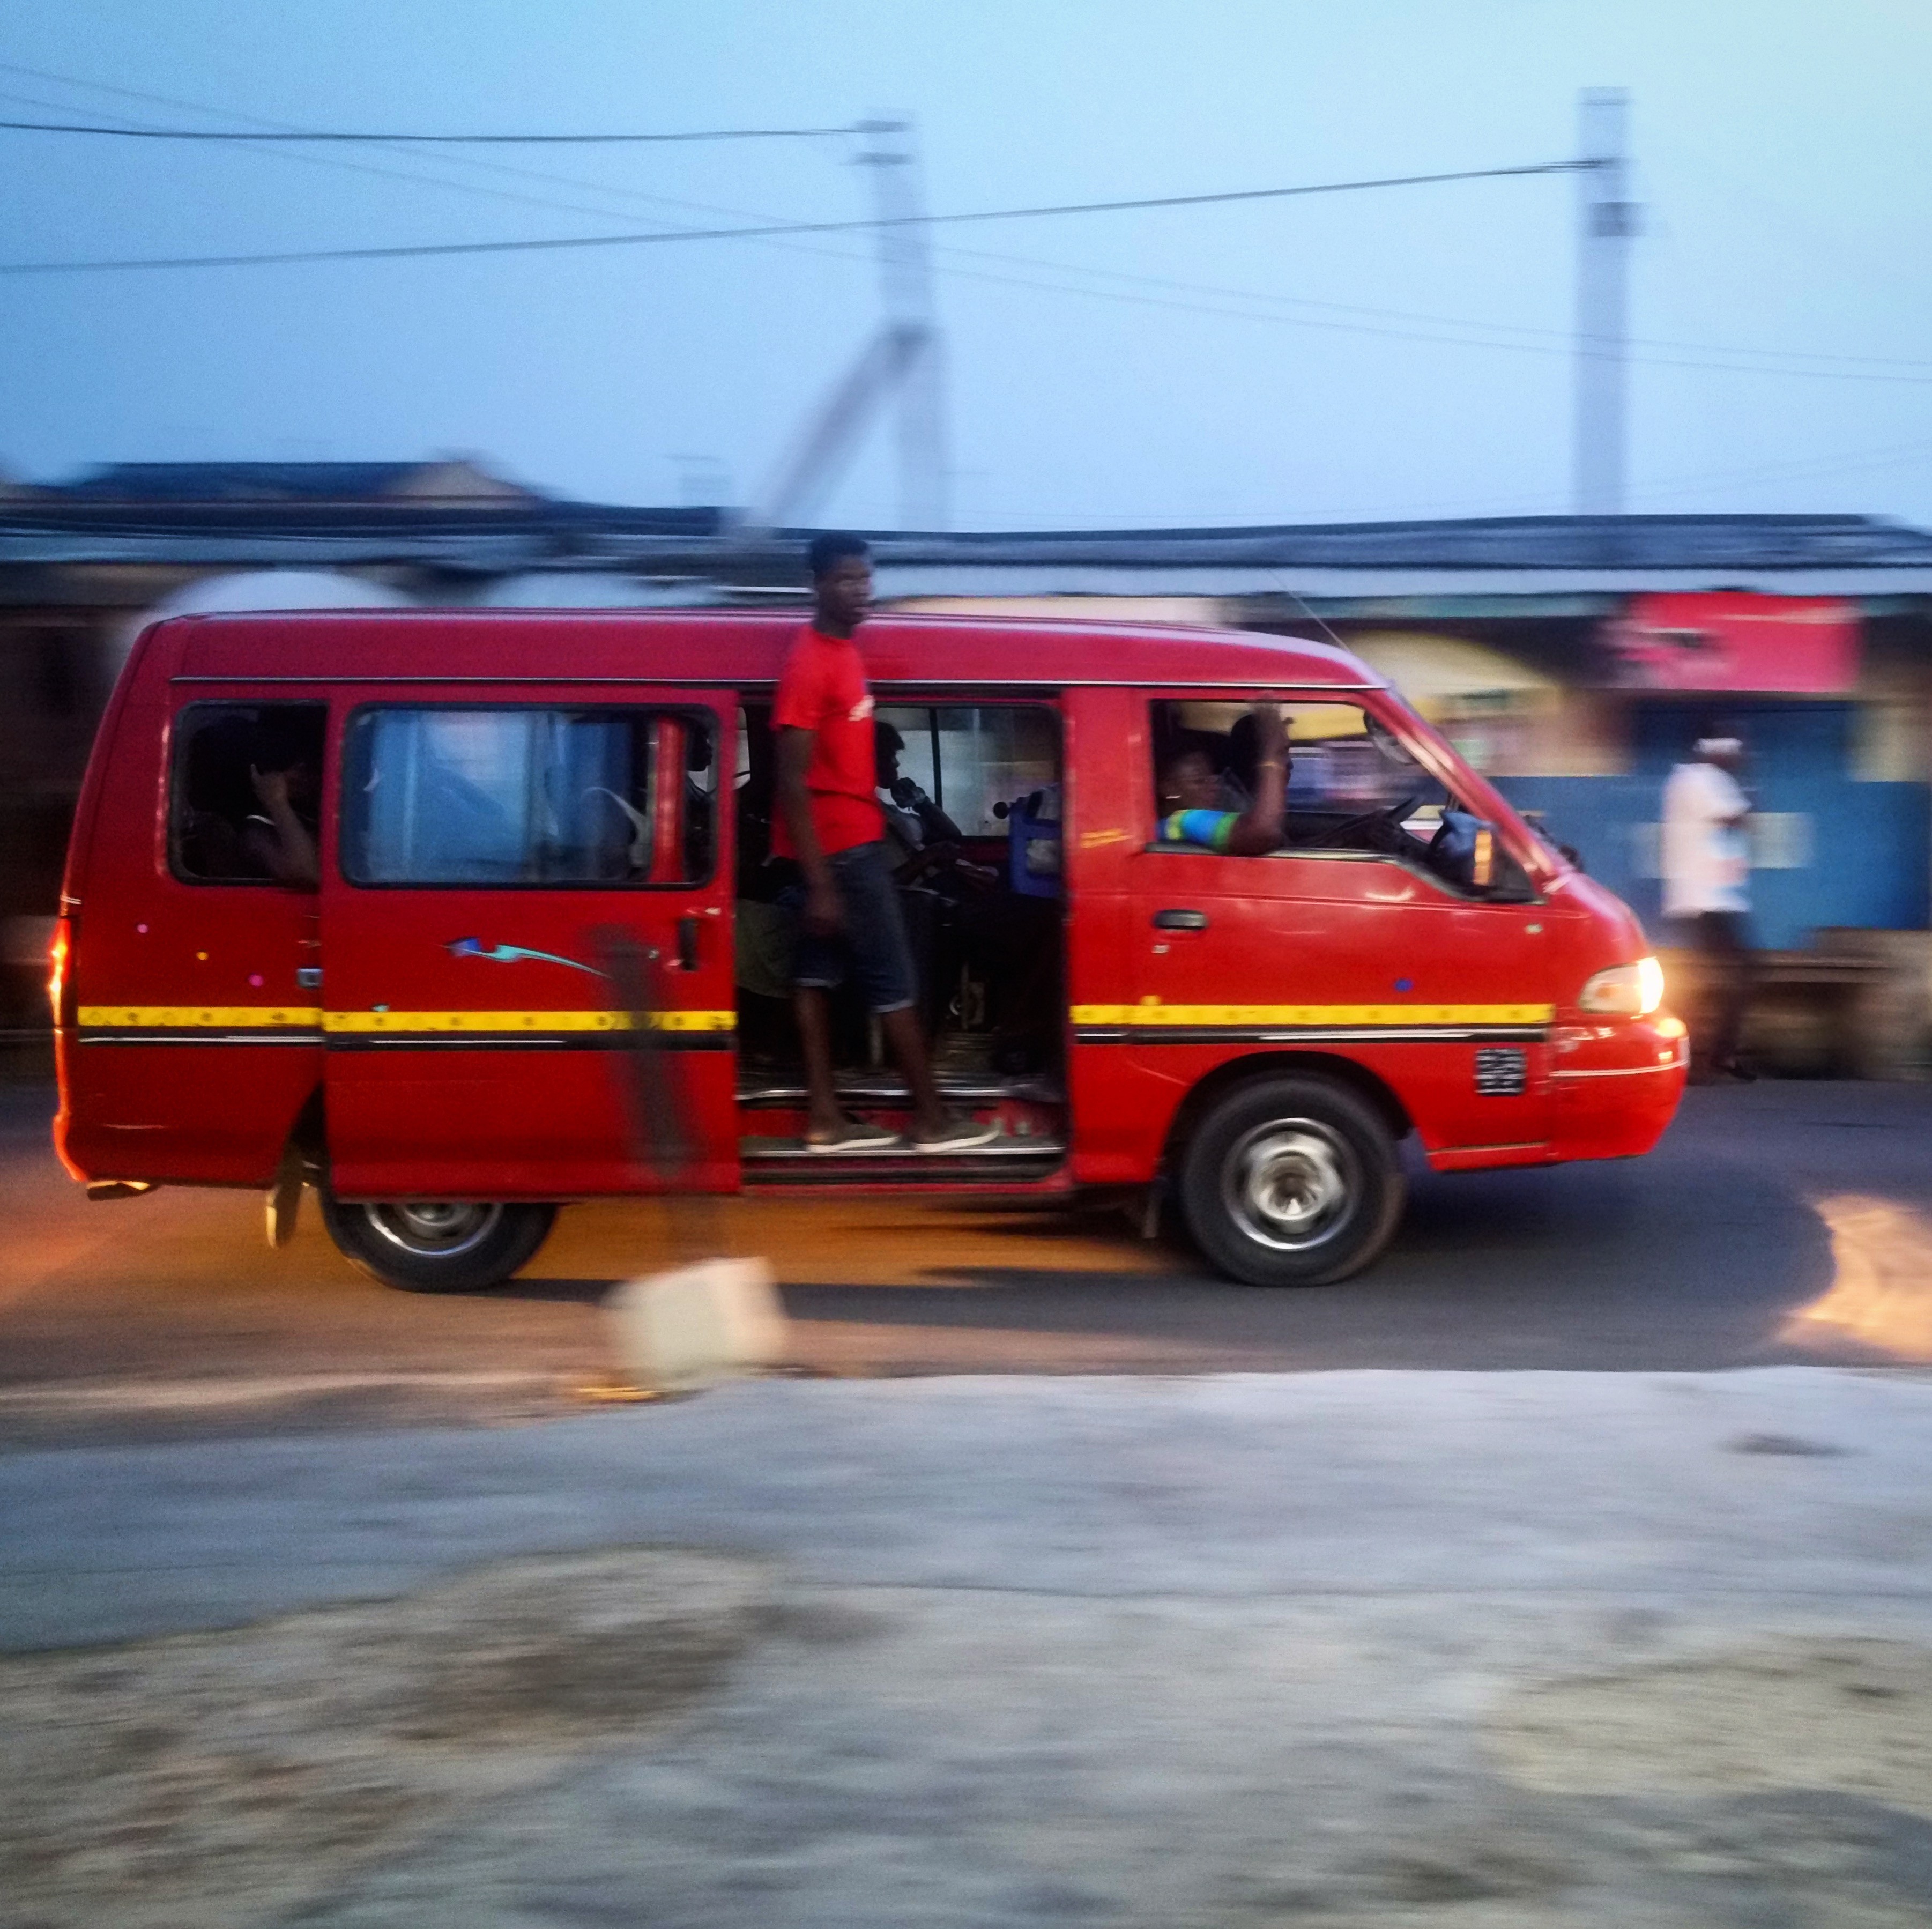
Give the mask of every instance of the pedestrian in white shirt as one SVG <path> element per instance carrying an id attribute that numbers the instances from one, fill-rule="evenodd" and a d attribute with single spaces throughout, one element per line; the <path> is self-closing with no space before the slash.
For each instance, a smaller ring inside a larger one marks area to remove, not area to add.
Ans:
<path id="1" fill-rule="evenodd" d="M 1681 922 L 1704 962 L 1700 1008 L 1691 1030 L 1693 1082 L 1708 1082 L 1720 1076 L 1749 1080 L 1754 1075 L 1738 1057 L 1738 1048 L 1754 976 L 1749 921 L 1749 800 L 1736 779 L 1744 754 L 1741 740 L 1712 730 L 1696 742 L 1694 761 L 1675 766 L 1664 792 L 1661 854 L 1664 914 Z"/>

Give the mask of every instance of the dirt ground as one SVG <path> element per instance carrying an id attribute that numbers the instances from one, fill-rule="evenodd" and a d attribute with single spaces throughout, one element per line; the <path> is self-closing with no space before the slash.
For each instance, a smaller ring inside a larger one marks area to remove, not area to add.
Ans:
<path id="1" fill-rule="evenodd" d="M 767 1596 L 764 1571 L 753 1563 L 682 1552 L 623 1551 L 498 1564 L 410 1597 L 292 1615 L 237 1630 L 0 1660 L 0 1922 L 20 1929 L 235 1928 L 274 1921 L 478 1804 L 536 1786 L 610 1741 L 664 1726 L 701 1700 L 754 1634 Z"/>
<path id="2" fill-rule="evenodd" d="M 1872 1640 L 1774 1644 L 1539 1688 L 1517 1697 L 1492 1730 L 1509 1774 L 1523 1785 L 1556 1794 L 1611 1796 L 1652 1793 L 1695 1796 L 1790 1790 L 1841 1793 L 1932 1819 L 1932 1652 L 1906 1644 Z"/>
<path id="3" fill-rule="evenodd" d="M 628 1550 L 493 1564 L 412 1595 L 290 1615 L 233 1630 L 1 1660 L 0 1921 L 14 1929 L 203 1929 L 320 1918 L 412 1924 L 423 1894 L 346 1898 L 439 1834 L 458 1848 L 418 1877 L 468 1919 L 494 1919 L 494 1892 L 460 1845 L 492 1836 L 536 1802 L 538 1833 L 564 1824 L 574 1770 L 694 1732 L 682 1718 L 717 1702 L 737 1659 L 788 1624 L 776 1571 L 754 1562 L 677 1551 Z M 1391 1838 L 1384 1853 L 1324 1872 L 1294 1822 L 1307 1791 L 1251 1790 L 1279 1816 L 1285 1875 L 1238 1906 L 1223 1898 L 1202 1921 L 1427 1929 L 1555 1929 L 1612 1920 L 1682 1924 L 1680 1883 L 1731 1885 L 1791 1912 L 1708 1918 L 1891 1929 L 1923 1922 L 1922 1817 L 1932 1817 L 1932 1650 L 1899 1640 L 1791 1638 L 1516 1686 L 1470 1712 L 1497 1780 L 1455 1835 Z M 1022 1640 L 1015 1660 L 1051 1724 L 1052 1672 Z M 777 1759 L 809 1738 L 770 1737 Z M 1131 1660 L 1116 1691 L 1132 1700 Z"/>

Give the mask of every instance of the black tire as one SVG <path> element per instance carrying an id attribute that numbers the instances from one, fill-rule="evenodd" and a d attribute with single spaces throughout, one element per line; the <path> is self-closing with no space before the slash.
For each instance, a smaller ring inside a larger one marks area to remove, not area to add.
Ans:
<path id="1" fill-rule="evenodd" d="M 494 1287 L 510 1279 L 535 1256 L 550 1231 L 557 1209 L 554 1204 L 523 1203 L 459 1204 L 428 1202 L 343 1202 L 324 1192 L 321 1209 L 328 1231 L 340 1252 L 360 1269 L 391 1286 L 417 1292 L 470 1292 Z"/>
<path id="2" fill-rule="evenodd" d="M 1401 1216 L 1406 1186 L 1390 1133 L 1371 1106 L 1340 1084 L 1316 1076 L 1263 1078 L 1239 1086 L 1214 1106 L 1191 1136 L 1180 1165 L 1180 1198 L 1189 1228 L 1202 1253 L 1222 1273 L 1243 1283 L 1269 1287 L 1330 1285 L 1363 1269 L 1382 1252 Z"/>

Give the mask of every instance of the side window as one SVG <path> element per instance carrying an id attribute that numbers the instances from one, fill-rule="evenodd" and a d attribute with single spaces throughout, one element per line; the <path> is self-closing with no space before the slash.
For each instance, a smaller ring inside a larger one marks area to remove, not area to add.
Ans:
<path id="1" fill-rule="evenodd" d="M 366 885 L 620 886 L 696 882 L 709 874 L 717 792 L 712 732 L 706 718 L 632 710 L 400 706 L 364 708 L 352 718 L 345 748 L 342 836 L 342 868 L 351 882 Z"/>
<path id="2" fill-rule="evenodd" d="M 977 705 L 879 704 L 874 711 L 877 794 L 885 810 L 886 839 L 905 854 L 974 839 L 977 862 L 1003 861 L 984 845 L 995 840 L 1013 854 L 1012 886 L 1023 893 L 1044 896 L 1057 892 L 1060 861 L 1060 721 L 1054 710 L 1039 703 Z M 766 857 L 776 802 L 776 746 L 767 706 L 748 703 L 734 767 L 739 896 L 767 898 L 777 886 Z"/>
<path id="3" fill-rule="evenodd" d="M 1431 830 L 1448 798 L 1444 787 L 1409 758 L 1402 746 L 1355 704 L 1319 702 L 1280 705 L 1288 736 L 1287 809 L 1288 843 L 1312 842 L 1317 833 L 1362 815 L 1412 803 L 1402 820 Z M 1257 734 L 1248 704 L 1226 701 L 1172 701 L 1154 704 L 1152 732 L 1157 794 L 1170 788 L 1178 766 L 1204 766 L 1214 784 L 1215 808 L 1244 811 L 1254 795 Z"/>
<path id="4" fill-rule="evenodd" d="M 1444 807 L 1452 802 L 1444 786 L 1411 758 L 1399 741 L 1356 705 L 1336 703 L 1287 705 L 1290 758 L 1287 801 L 1291 824 L 1298 814 L 1331 820 L 1408 807 L 1396 820 L 1418 832 L 1432 835 Z"/>
<path id="5" fill-rule="evenodd" d="M 320 880 L 316 854 L 322 770 L 326 734 L 327 707 L 319 703 L 206 703 L 190 705 L 178 715 L 175 727 L 168 826 L 170 863 L 175 875 L 188 882 L 272 885 L 314 890 Z"/>
<path id="6" fill-rule="evenodd" d="M 1289 749 L 1282 850 L 1391 856 L 1424 866 L 1459 891 L 1502 899 L 1529 895 L 1528 880 L 1486 827 L 1478 826 L 1442 784 L 1413 758 L 1397 736 L 1360 705 L 1337 700 L 1281 704 Z M 1166 836 L 1174 800 L 1184 800 L 1192 812 L 1244 813 L 1255 796 L 1257 735 L 1250 705 L 1239 701 L 1156 701 L 1150 721 L 1155 764 L 1157 839 Z"/>

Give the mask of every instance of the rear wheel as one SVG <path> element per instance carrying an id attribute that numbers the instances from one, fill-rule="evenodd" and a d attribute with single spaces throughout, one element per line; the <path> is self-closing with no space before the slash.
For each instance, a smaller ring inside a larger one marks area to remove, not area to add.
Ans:
<path id="1" fill-rule="evenodd" d="M 323 1193 L 322 1210 L 328 1231 L 343 1254 L 364 1271 L 392 1286 L 416 1292 L 473 1291 L 499 1285 L 512 1276 L 536 1254 L 551 1228 L 557 1208 L 548 1204 L 422 1202 L 344 1202 Z"/>
<path id="2" fill-rule="evenodd" d="M 1368 1104 L 1340 1084 L 1320 1078 L 1269 1078 L 1239 1087 L 1215 1105 L 1192 1137 L 1181 1164 L 1180 1196 L 1190 1229 L 1204 1254 L 1222 1271 L 1240 1282 L 1264 1287 L 1331 1284 L 1367 1266 L 1384 1248 L 1400 1216 L 1406 1189 L 1390 1134 Z"/>

